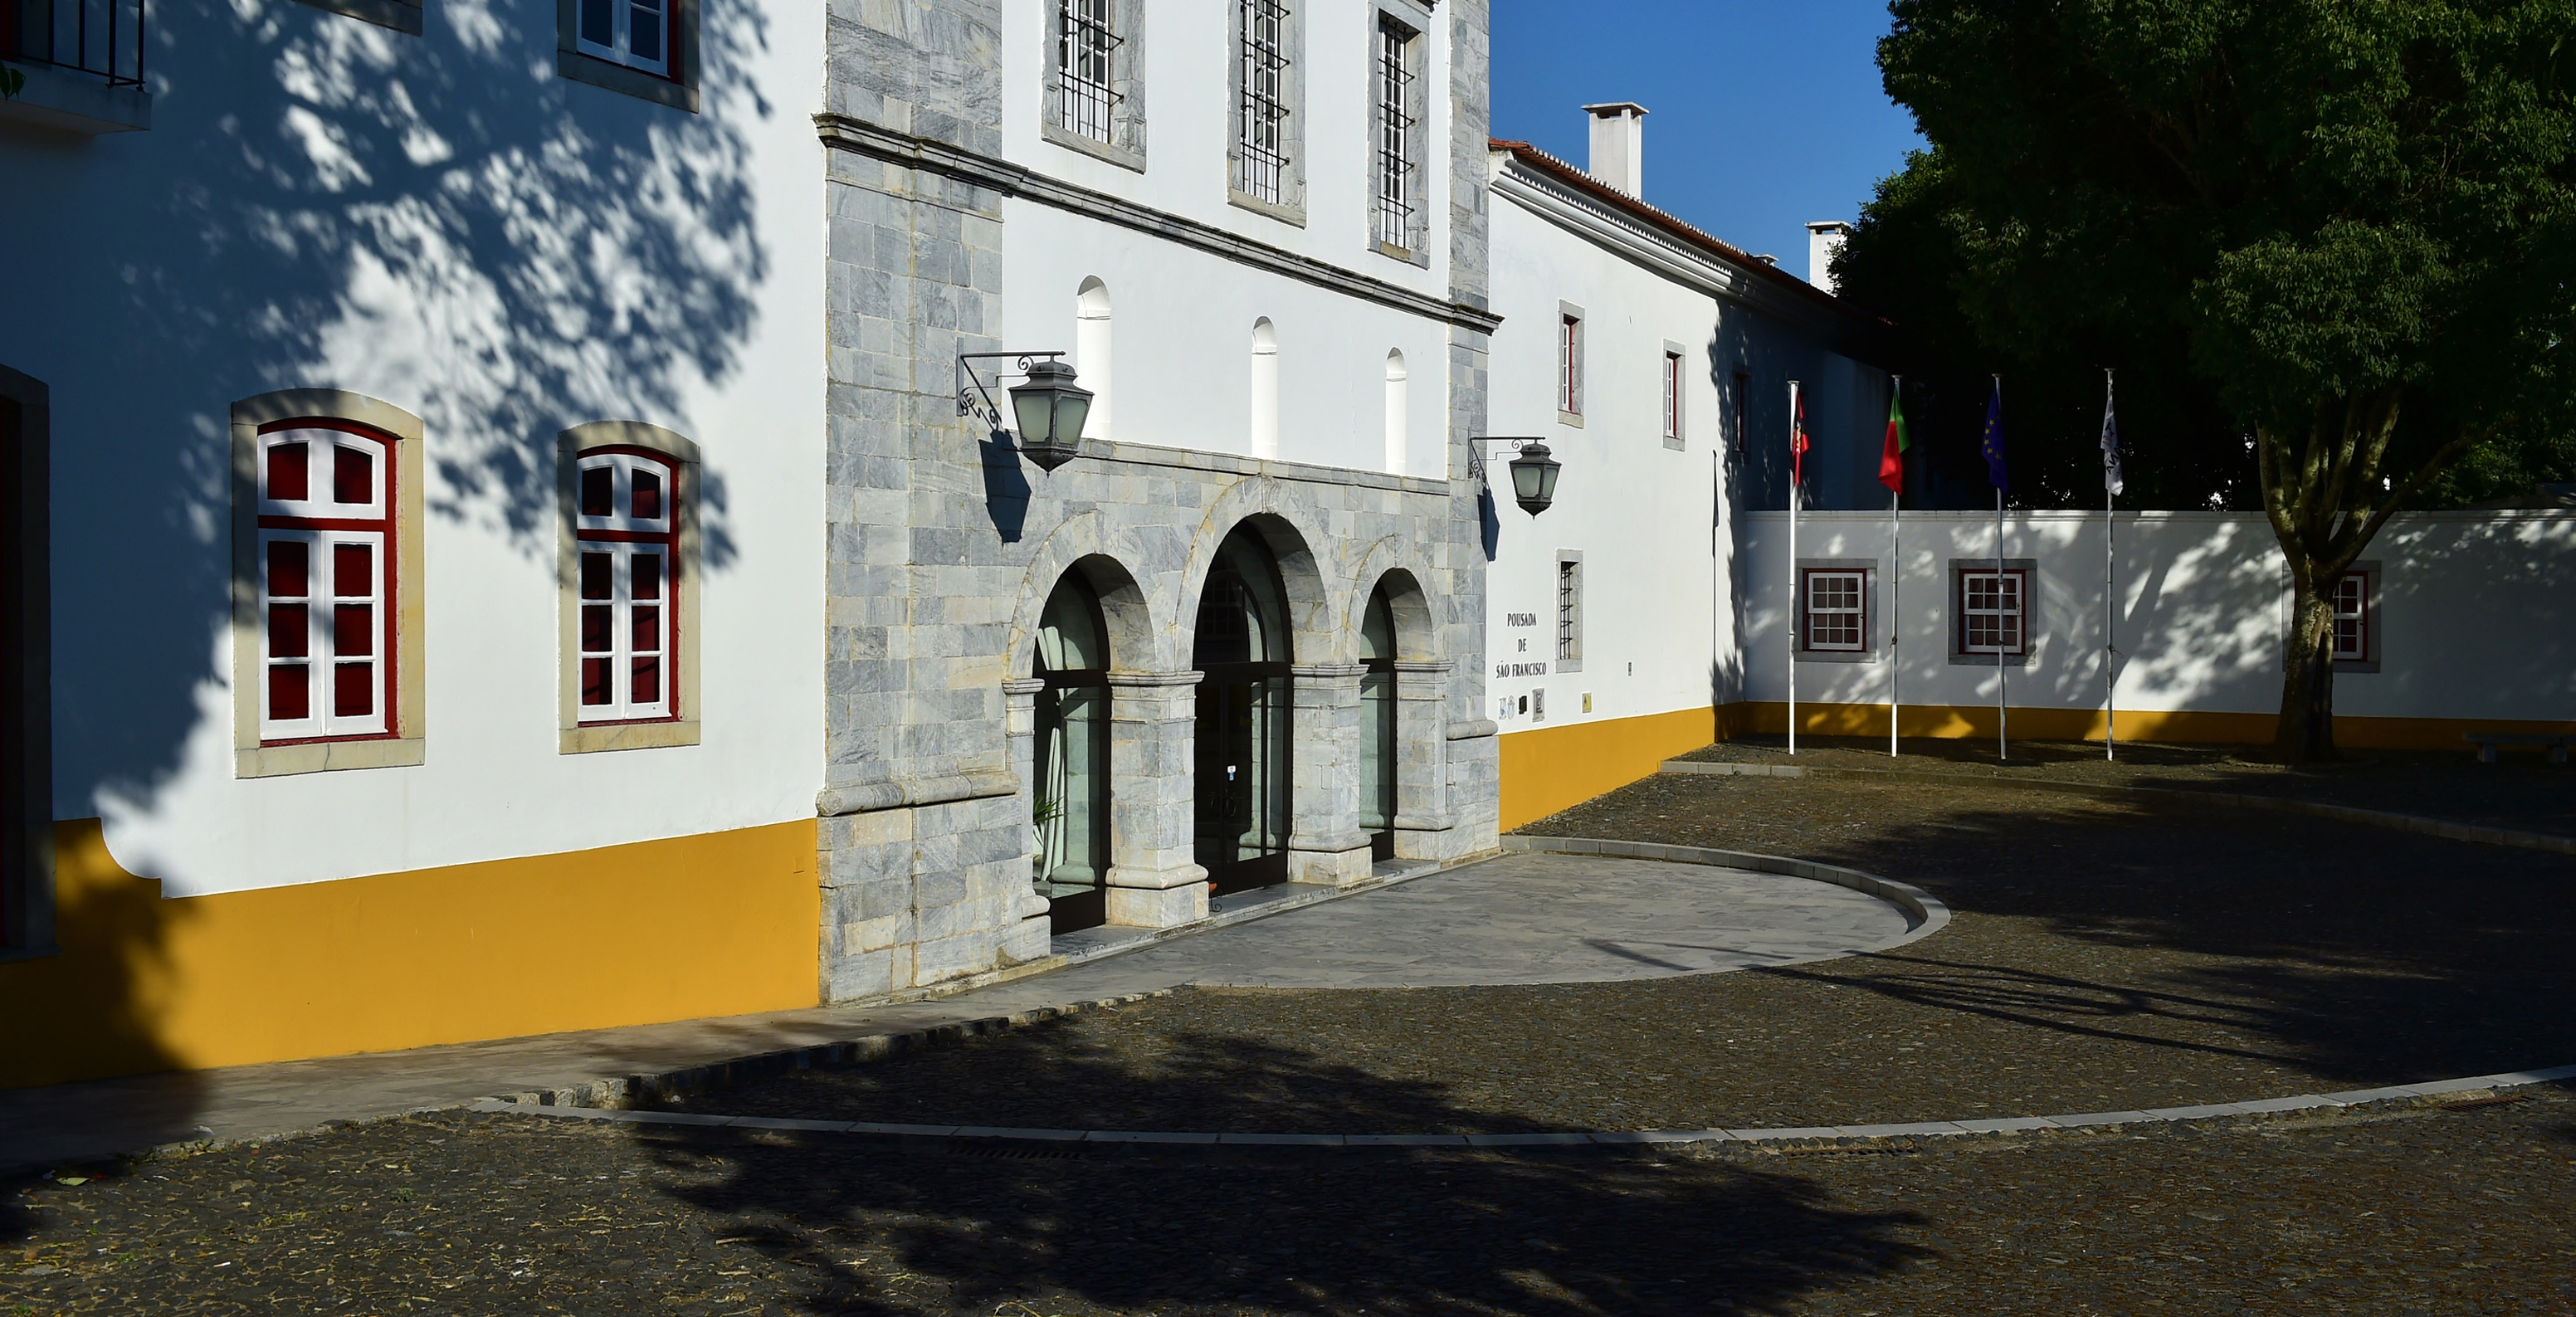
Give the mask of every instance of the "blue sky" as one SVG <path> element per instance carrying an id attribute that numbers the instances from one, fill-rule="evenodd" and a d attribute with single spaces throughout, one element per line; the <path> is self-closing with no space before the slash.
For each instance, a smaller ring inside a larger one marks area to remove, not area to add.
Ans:
<path id="1" fill-rule="evenodd" d="M 1920 145 L 1909 114 L 1886 100 L 1875 63 L 1875 42 L 1889 24 L 1883 0 L 1493 0 L 1493 134 L 1526 141 L 1581 166 L 1590 151 L 1582 104 L 1630 100 L 1646 106 L 1645 199 L 1753 252 L 1777 254 L 1784 269 L 1806 275 L 1806 221 L 1855 218 L 1878 179 L 1900 168 L 1905 150 Z"/>

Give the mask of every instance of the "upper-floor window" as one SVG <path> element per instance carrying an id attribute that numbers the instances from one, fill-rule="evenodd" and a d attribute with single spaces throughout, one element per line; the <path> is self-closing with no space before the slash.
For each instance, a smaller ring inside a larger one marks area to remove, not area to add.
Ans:
<path id="1" fill-rule="evenodd" d="M 1683 435 L 1683 409 L 1684 357 L 1682 353 L 1667 349 L 1663 355 L 1661 374 L 1661 388 L 1663 421 L 1662 436 L 1669 441 L 1679 441 Z"/>
<path id="2" fill-rule="evenodd" d="M 1117 101 L 1114 67 L 1121 39 L 1115 30 L 1113 0 L 1058 0 L 1056 7 L 1056 94 L 1055 121 L 1067 131 L 1103 144 L 1113 141 L 1113 117 Z"/>
<path id="3" fill-rule="evenodd" d="M 1578 309 L 1561 302 L 1557 341 L 1558 361 L 1556 387 L 1557 405 L 1561 421 L 1579 424 L 1584 410 L 1584 314 Z"/>
<path id="4" fill-rule="evenodd" d="M 676 56 L 671 11 L 676 0 L 579 0 L 578 46 L 582 53 L 666 77 L 672 74 Z"/>
<path id="5" fill-rule="evenodd" d="M 679 619 L 675 588 L 679 572 L 677 500 L 682 496 L 676 465 L 660 455 L 631 448 L 586 452 L 578 458 L 576 529 L 578 537 L 579 721 L 584 723 L 656 720 L 674 716 L 673 679 Z"/>
<path id="6" fill-rule="evenodd" d="M 1731 435 L 1731 447 L 1736 456 L 1741 457 L 1747 453 L 1749 438 L 1748 412 L 1750 393 L 1750 375 L 1739 370 L 1732 375 L 1732 406 L 1728 424 Z"/>
<path id="7" fill-rule="evenodd" d="M 1376 241 L 1390 248 L 1409 249 L 1415 245 L 1417 170 L 1415 87 L 1418 77 L 1414 64 L 1420 34 L 1389 16 L 1381 15 L 1377 33 L 1373 117 L 1375 132 L 1373 231 Z"/>
<path id="8" fill-rule="evenodd" d="M 558 74 L 562 77 L 694 112 L 698 107 L 698 71 L 695 50 L 701 0 L 558 0 Z"/>
<path id="9" fill-rule="evenodd" d="M 1286 122 L 1290 113 L 1289 8 L 1277 0 L 1238 0 L 1237 26 L 1239 99 L 1236 116 L 1236 189 L 1256 200 L 1274 205 L 1286 203 L 1289 142 Z"/>
<path id="10" fill-rule="evenodd" d="M 397 575 L 397 542 L 393 532 L 394 438 L 347 422 L 301 418 L 272 423 L 259 429 L 257 547 L 260 612 L 259 733 L 262 744 L 394 734 L 396 728 L 389 695 L 393 661 L 390 585 Z"/>

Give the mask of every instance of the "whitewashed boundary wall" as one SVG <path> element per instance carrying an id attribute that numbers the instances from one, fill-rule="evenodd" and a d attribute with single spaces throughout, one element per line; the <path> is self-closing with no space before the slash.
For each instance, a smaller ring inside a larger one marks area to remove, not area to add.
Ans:
<path id="1" fill-rule="evenodd" d="M 2444 512 L 2400 516 L 2384 529 L 2360 560 L 2378 572 L 2376 671 L 2339 667 L 2334 696 L 2339 716 L 2515 722 L 2576 720 L 2576 516 L 2563 512 Z M 2119 701 L 2122 711 L 2277 713 L 2290 594 L 2282 556 L 2266 520 L 2254 514 L 2124 512 L 2117 516 Z M 1996 523 L 1992 514 L 1911 511 L 1905 515 L 1901 596 L 1890 589 L 1891 530 L 1886 513 L 1806 513 L 1798 522 L 1797 557 L 1810 565 L 1860 563 L 1872 566 L 1871 652 L 1856 658 L 1802 655 L 1797 696 L 1801 706 L 1882 706 L 1888 701 L 1887 614 L 1893 598 L 1901 638 L 1899 677 L 1905 706 L 1992 707 L 1996 697 L 1994 665 L 1953 660 L 1951 566 L 1993 563 Z M 2098 710 L 2103 698 L 2104 513 L 2023 512 L 2005 517 L 2003 556 L 2034 563 L 2031 653 L 2007 673 L 2010 708 Z M 1742 590 L 1747 701 L 1786 701 L 1791 587 L 1786 513 L 1759 513 L 1745 517 Z"/>

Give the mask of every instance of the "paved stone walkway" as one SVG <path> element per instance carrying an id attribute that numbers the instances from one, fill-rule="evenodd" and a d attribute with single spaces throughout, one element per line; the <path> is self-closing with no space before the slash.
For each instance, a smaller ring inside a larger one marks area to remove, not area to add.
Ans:
<path id="1" fill-rule="evenodd" d="M 1100 968 L 1123 983 L 1297 988 L 1474 986 L 1615 981 L 1799 963 L 1887 945 L 1910 931 L 1905 914 L 1872 895 L 1809 880 L 1721 868 L 1586 856 L 1524 853 L 1346 901 L 1293 910 L 1269 920 L 1136 952 Z M 1081 983 L 1080 970 L 1058 981 Z"/>
<path id="2" fill-rule="evenodd" d="M 1703 866 L 1567 855 L 1513 855 L 928 1003 L 863 1008 L 824 1008 L 0 1092 L 0 1164 L 51 1163 L 197 1139 L 243 1139 L 472 1101 L 496 1093 L 569 1088 L 603 1077 L 665 1071 L 881 1033 L 895 1033 L 1190 984 L 1322 987 L 1444 986 L 1635 979 L 1792 963 L 1886 945 L 1908 934 L 1907 917 L 1880 899 L 1821 882 Z"/>

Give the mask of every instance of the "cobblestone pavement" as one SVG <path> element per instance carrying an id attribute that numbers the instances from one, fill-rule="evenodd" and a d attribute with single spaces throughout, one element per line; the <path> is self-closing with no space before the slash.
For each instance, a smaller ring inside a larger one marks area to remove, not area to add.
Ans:
<path id="1" fill-rule="evenodd" d="M 2291 766 L 2265 760 L 2261 747 L 2205 747 L 2123 743 L 2116 760 L 2106 760 L 2100 743 L 2015 742 L 2007 760 L 1998 761 L 1992 740 L 1928 739 L 1902 742 L 1903 757 L 1888 757 L 1884 738 L 1801 737 L 1799 756 L 1788 758 L 1783 736 L 1751 736 L 1717 744 L 1680 757 L 1687 760 L 1948 774 L 2008 779 L 2183 788 L 2289 797 L 2522 830 L 2576 836 L 2576 764 L 2551 764 L 2539 750 L 2509 749 L 2495 765 L 2480 764 L 2465 742 L 2459 751 L 2349 751 L 2339 763 Z"/>
<path id="2" fill-rule="evenodd" d="M 2548 1091 L 2505 1106 L 2233 1121 L 2139 1135 L 2019 1135 L 1878 1148 L 1555 1155 L 1291 1153 L 1239 1159 L 1179 1154 L 1018 1161 L 918 1148 L 504 1117 L 419 1118 L 135 1169 L 115 1178 L 24 1186 L 0 1200 L 0 1311 L 19 1314 L 544 1313 L 1055 1315 L 1132 1314 L 1762 1314 L 2563 1313 L 2576 1308 L 2576 1100 Z"/>
<path id="3" fill-rule="evenodd" d="M 0 1202 L 0 1312 L 599 1312 L 960 1314 L 1391 1313 L 2465 1313 L 2576 1311 L 2576 1098 L 2545 1088 L 2508 1103 L 1782 1151 L 1706 1146 L 1652 1154 L 970 1155 L 941 1147 L 485 1116 L 429 1117 L 172 1162 L 85 1184 L 32 1184 Z M 1152 1128 L 1421 1130 L 1860 1123 L 2245 1099 L 2576 1061 L 2567 859 L 2290 817 L 1911 783 L 1701 777 L 1654 779 L 1545 822 L 1535 830 L 1804 855 L 1919 883 L 1954 910 L 1943 934 L 1875 956 L 1709 976 L 1502 988 L 1206 990 L 867 1066 L 704 1096 L 706 1107 L 776 1114 Z"/>
<path id="4" fill-rule="evenodd" d="M 1728 777 L 1653 778 L 1530 829 L 1807 856 L 1917 883 L 1947 901 L 1954 919 L 1940 935 L 1886 952 L 1798 967 L 1632 982 L 1396 991 L 1197 991 L 888 1064 L 796 1076 L 696 1099 L 701 1109 L 771 1116 L 1119 1129 L 1353 1132 L 1452 1132 L 1863 1124 L 2165 1107 L 2349 1089 L 2576 1062 L 2576 958 L 2566 954 L 2576 901 L 2567 858 L 2286 816 L 2053 796 L 1987 786 Z M 1335 1095 L 1362 1081 L 1377 1085 L 1366 1111 L 1351 1111 Z"/>

